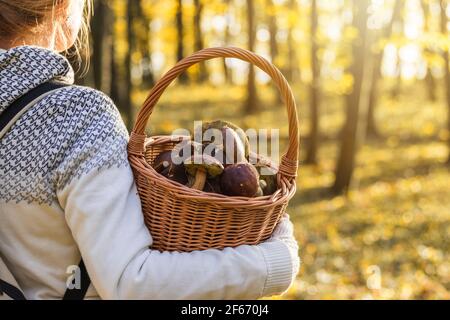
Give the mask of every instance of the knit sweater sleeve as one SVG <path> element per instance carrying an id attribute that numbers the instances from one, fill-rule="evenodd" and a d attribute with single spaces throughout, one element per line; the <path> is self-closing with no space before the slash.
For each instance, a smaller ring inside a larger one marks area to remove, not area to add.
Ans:
<path id="1" fill-rule="evenodd" d="M 95 91 L 84 91 L 76 103 L 83 105 L 84 115 L 73 122 L 68 114 L 63 128 L 67 134 L 64 155 L 56 170 L 55 178 L 58 200 L 65 213 L 67 223 L 79 248 L 94 286 L 103 299 L 252 299 L 280 293 L 286 290 L 292 282 L 298 269 L 297 249 L 289 219 L 284 221 L 270 240 L 257 246 L 244 246 L 222 250 L 208 250 L 189 253 L 174 253 L 151 250 L 152 238 L 144 223 L 140 202 L 130 166 L 127 161 L 126 148 L 128 136 L 117 110 L 109 98 Z"/>

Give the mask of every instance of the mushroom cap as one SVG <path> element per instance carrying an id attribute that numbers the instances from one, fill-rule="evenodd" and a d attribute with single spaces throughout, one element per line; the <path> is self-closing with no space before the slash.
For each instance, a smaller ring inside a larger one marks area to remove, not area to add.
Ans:
<path id="1" fill-rule="evenodd" d="M 247 161 L 247 156 L 248 152 L 245 145 L 242 141 L 238 133 L 233 129 L 229 127 L 225 127 L 221 129 L 223 141 L 223 145 L 222 147 L 224 151 L 226 159 L 226 164 L 233 164 Z"/>
<path id="2" fill-rule="evenodd" d="M 257 171 L 251 164 L 247 163 L 239 163 L 226 167 L 221 177 L 221 189 L 224 195 L 233 196 L 253 197 L 257 194 L 259 187 L 259 175 Z"/>
<path id="3" fill-rule="evenodd" d="M 274 194 L 278 188 L 277 175 L 277 170 L 271 167 L 270 166 L 269 164 L 265 163 L 260 163 L 255 165 L 255 166 L 257 170 L 260 175 L 260 187 L 261 187 L 263 191 L 265 196 Z"/>
<path id="4" fill-rule="evenodd" d="M 188 175 L 187 177 L 186 171 L 183 164 L 179 164 L 181 165 L 172 165 L 171 168 L 167 168 L 160 173 L 170 180 L 177 182 L 184 185 L 188 183 Z"/>
<path id="5" fill-rule="evenodd" d="M 160 173 L 170 166 L 172 164 L 171 151 L 166 151 L 162 152 L 157 156 L 153 162 L 153 168 L 159 173 Z"/>
<path id="6" fill-rule="evenodd" d="M 157 156 L 154 161 L 153 166 L 156 171 L 170 180 L 175 181 L 181 184 L 187 184 L 187 175 L 183 163 L 179 164 L 174 164 L 172 157 L 172 151 L 164 151 Z"/>
<path id="7" fill-rule="evenodd" d="M 260 197 L 264 196 L 264 193 L 262 188 L 260 187 L 258 187 L 257 194 L 256 192 L 255 197 Z"/>
<path id="8" fill-rule="evenodd" d="M 263 189 L 267 187 L 267 182 L 264 180 L 259 180 L 259 186 L 262 190 Z"/>
<path id="9" fill-rule="evenodd" d="M 209 176 L 213 178 L 219 176 L 224 170 L 222 163 L 213 157 L 206 155 L 194 155 L 184 161 L 184 165 L 189 175 L 195 176 L 197 170 L 201 168 L 205 170 Z"/>
<path id="10" fill-rule="evenodd" d="M 195 130 L 202 130 L 202 135 L 206 131 L 210 129 L 216 129 L 222 131 L 223 139 L 225 139 L 225 133 L 224 129 L 226 128 L 231 130 L 235 132 L 238 139 L 241 143 L 243 147 L 244 158 L 248 158 L 250 151 L 250 145 L 249 140 L 243 129 L 236 125 L 230 122 L 222 120 L 214 120 L 216 121 L 207 122 L 203 123 L 202 127 Z"/>

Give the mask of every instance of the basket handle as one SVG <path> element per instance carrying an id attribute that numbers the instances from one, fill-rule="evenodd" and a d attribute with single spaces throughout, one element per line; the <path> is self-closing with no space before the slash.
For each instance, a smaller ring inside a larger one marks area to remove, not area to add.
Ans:
<path id="1" fill-rule="evenodd" d="M 185 58 L 180 61 L 160 79 L 152 89 L 137 117 L 137 119 L 130 137 L 128 148 L 129 155 L 142 156 L 146 137 L 145 130 L 148 121 L 154 109 L 156 104 L 167 87 L 183 72 L 193 65 L 203 61 L 215 58 L 236 58 L 253 64 L 271 76 L 271 77 L 278 87 L 287 108 L 289 124 L 289 143 L 287 151 L 282 157 L 279 166 L 279 172 L 282 174 L 292 178 L 296 178 L 298 166 L 299 140 L 298 117 L 295 99 L 291 89 L 287 81 L 282 74 L 274 65 L 264 58 L 254 53 L 247 50 L 235 47 L 219 47 L 215 48 L 208 48 L 197 52 L 190 56 Z"/>

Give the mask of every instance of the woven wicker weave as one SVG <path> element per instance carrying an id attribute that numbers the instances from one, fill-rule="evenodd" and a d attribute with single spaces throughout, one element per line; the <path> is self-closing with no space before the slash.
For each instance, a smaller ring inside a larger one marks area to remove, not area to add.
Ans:
<path id="1" fill-rule="evenodd" d="M 269 238 L 296 190 L 295 180 L 298 166 L 298 158 L 299 140 L 297 110 L 293 94 L 286 80 L 277 68 L 264 58 L 246 50 L 232 47 L 225 48 L 209 48 L 198 52 L 182 60 L 163 76 L 152 89 L 139 114 L 130 138 L 128 149 L 129 158 L 135 177 L 143 209 L 146 224 L 152 235 L 154 242 L 152 248 L 162 251 L 178 251 L 185 252 L 215 248 L 235 247 L 244 244 L 257 244 Z M 232 197 L 195 190 L 172 181 L 157 173 L 151 166 L 155 157 L 162 151 L 171 150 L 178 142 L 171 136 L 158 136 L 147 138 L 145 134 L 145 128 L 157 102 L 165 90 L 178 76 L 192 65 L 213 58 L 236 58 L 253 64 L 270 75 L 280 90 L 282 96 L 287 108 L 289 123 L 289 144 L 286 154 L 282 156 L 278 170 L 278 189 L 273 195 L 255 198 Z"/>

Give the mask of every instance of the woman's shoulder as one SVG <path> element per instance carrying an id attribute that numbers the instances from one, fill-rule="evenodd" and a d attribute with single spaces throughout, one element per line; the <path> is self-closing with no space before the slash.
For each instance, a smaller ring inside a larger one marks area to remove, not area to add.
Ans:
<path id="1" fill-rule="evenodd" d="M 57 102 L 63 102 L 78 106 L 78 107 L 91 108 L 105 111 L 109 110 L 111 111 L 118 112 L 117 108 L 115 104 L 109 96 L 102 92 L 98 90 L 89 87 L 77 85 L 68 85 L 56 91 L 49 97 Z"/>
<path id="2" fill-rule="evenodd" d="M 118 109 L 112 99 L 102 92 L 92 88 L 75 85 L 71 85 L 56 91 L 43 101 L 44 104 L 56 107 L 56 110 L 63 119 L 63 122 L 70 126 L 74 125 L 78 128 L 95 127 L 101 127 L 114 129 L 125 133 L 126 129 Z"/>
<path id="3" fill-rule="evenodd" d="M 48 113 L 55 113 L 50 117 L 56 120 L 59 131 L 58 136 L 66 140 L 75 141 L 75 139 L 100 145 L 103 141 L 113 139 L 121 145 L 126 145 L 128 140 L 128 132 L 120 114 L 112 99 L 105 94 L 92 88 L 74 85 L 70 85 L 56 91 L 40 102 L 47 107 Z"/>
<path id="4" fill-rule="evenodd" d="M 91 88 L 80 86 L 68 86 L 57 91 L 51 95 L 45 104 L 55 106 L 59 113 L 58 136 L 59 141 L 58 160 L 58 187 L 66 186 L 74 178 L 79 177 L 95 169 L 108 168 L 127 164 L 127 156 L 128 132 L 114 103 L 106 94 Z"/>

